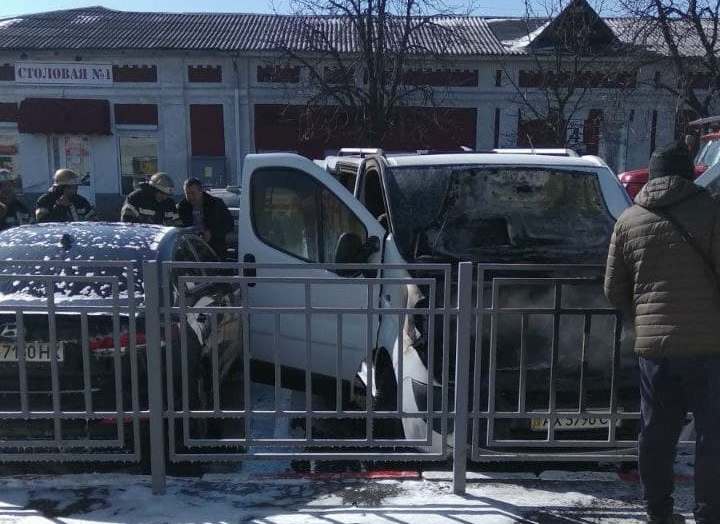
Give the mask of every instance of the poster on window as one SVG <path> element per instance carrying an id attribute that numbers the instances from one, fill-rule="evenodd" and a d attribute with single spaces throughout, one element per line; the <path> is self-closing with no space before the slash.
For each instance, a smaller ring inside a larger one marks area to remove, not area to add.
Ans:
<path id="1" fill-rule="evenodd" d="M 64 150 L 65 166 L 79 174 L 83 180 L 83 185 L 89 185 L 89 179 L 91 174 L 90 157 L 90 149 L 88 137 L 74 136 L 66 136 L 64 140 Z"/>

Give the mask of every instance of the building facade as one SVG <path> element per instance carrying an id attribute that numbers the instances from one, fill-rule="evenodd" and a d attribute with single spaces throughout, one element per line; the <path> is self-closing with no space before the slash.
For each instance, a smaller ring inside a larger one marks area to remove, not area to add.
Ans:
<path id="1" fill-rule="evenodd" d="M 183 179 L 195 175 L 213 187 L 235 184 L 239 180 L 243 157 L 251 152 L 294 151 L 316 158 L 353 143 L 341 143 L 342 137 L 321 139 L 304 137 L 299 113 L 307 98 L 302 91 L 304 68 L 279 64 L 278 53 L 256 35 L 283 31 L 288 18 L 269 15 L 164 15 L 112 11 L 101 8 L 87 8 L 0 20 L 0 164 L 20 174 L 25 199 L 32 200 L 49 187 L 52 173 L 59 167 L 71 167 L 87 177 L 81 191 L 92 200 L 107 219 L 117 218 L 123 197 L 138 179 L 159 170 L 173 176 L 179 193 Z M 478 149 L 523 145 L 527 126 L 517 99 L 518 86 L 532 93 L 531 62 L 525 54 L 513 52 L 507 39 L 507 19 L 475 18 L 481 37 L 492 42 L 465 49 L 452 57 L 452 66 L 422 71 L 443 92 L 441 126 L 449 132 L 436 134 L 424 147 L 443 149 L 460 145 Z M 652 85 L 652 79 L 665 72 L 648 65 L 636 71 L 635 88 L 630 92 L 605 86 L 594 88 L 568 128 L 579 150 L 603 157 L 617 171 L 644 166 L 654 148 L 674 138 L 676 121 L 676 101 Z M 406 143 L 399 136 L 397 148 L 416 149 L 418 144 Z"/>

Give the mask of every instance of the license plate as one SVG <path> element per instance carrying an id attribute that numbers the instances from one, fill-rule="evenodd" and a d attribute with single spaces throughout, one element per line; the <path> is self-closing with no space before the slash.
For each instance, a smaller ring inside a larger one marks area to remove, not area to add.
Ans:
<path id="1" fill-rule="evenodd" d="M 609 419 L 604 417 L 591 417 L 584 417 L 575 418 L 565 417 L 556 418 L 554 427 L 555 431 L 575 431 L 593 429 L 607 429 L 609 426 Z M 532 431 L 539 431 L 546 432 L 548 428 L 549 418 L 532 418 L 530 426 Z M 616 420 L 616 427 L 620 426 L 620 420 Z"/>
<path id="2" fill-rule="evenodd" d="M 25 343 L 25 352 L 26 362 L 51 362 L 51 351 L 48 343 L 32 342 Z M 0 343 L 0 362 L 18 362 L 18 354 L 16 345 L 9 343 Z M 64 357 L 64 347 L 62 342 L 56 343 L 57 351 L 57 358 L 58 362 L 62 362 Z"/>

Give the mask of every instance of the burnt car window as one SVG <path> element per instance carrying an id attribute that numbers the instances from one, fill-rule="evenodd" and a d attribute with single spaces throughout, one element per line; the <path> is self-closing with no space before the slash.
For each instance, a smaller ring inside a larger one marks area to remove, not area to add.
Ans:
<path id="1" fill-rule="evenodd" d="M 614 221 L 605 204 L 597 175 L 591 172 L 557 168 L 514 166 L 458 166 L 419 166 L 388 168 L 387 175 L 390 206 L 399 246 L 408 259 L 428 257 L 497 262 L 585 262 L 596 263 L 606 256 Z"/>

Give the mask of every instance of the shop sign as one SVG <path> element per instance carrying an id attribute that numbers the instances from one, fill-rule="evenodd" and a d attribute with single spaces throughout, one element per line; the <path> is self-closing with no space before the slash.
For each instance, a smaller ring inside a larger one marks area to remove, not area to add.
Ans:
<path id="1" fill-rule="evenodd" d="M 15 78 L 17 83 L 34 84 L 64 84 L 93 86 L 102 85 L 109 85 L 113 84 L 112 66 L 107 64 L 94 64 L 79 62 L 63 63 L 17 62 L 15 66 Z"/>

